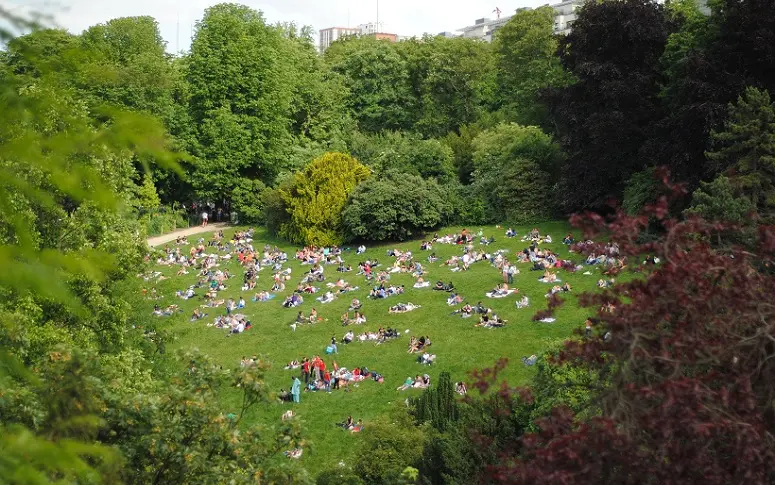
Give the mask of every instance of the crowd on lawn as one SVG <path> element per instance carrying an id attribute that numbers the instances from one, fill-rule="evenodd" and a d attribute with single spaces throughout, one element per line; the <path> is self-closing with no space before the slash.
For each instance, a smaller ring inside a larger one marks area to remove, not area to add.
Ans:
<path id="1" fill-rule="evenodd" d="M 599 253 L 589 252 L 580 265 L 561 257 L 543 245 L 552 243 L 552 238 L 535 228 L 520 238 L 527 246 L 513 255 L 504 249 L 490 250 L 496 241 L 480 232 L 475 235 L 464 229 L 459 233 L 434 236 L 421 242 L 419 250 L 431 254 L 419 259 L 412 252 L 395 248 L 386 250 L 386 256 L 394 261 L 385 268 L 374 258 L 358 262 L 356 271 L 344 260 L 349 250 L 336 247 L 305 247 L 295 252 L 294 259 L 305 269 L 293 291 L 281 299 L 284 308 L 297 308 L 305 303 L 305 296 L 321 305 L 328 305 L 346 294 L 358 291 L 359 287 L 339 277 L 334 281 L 326 281 L 326 266 L 334 265 L 339 276 L 352 273 L 368 282 L 368 299 L 384 299 L 405 294 L 405 285 L 390 284 L 391 275 L 397 273 L 411 274 L 415 278 L 414 289 L 430 288 L 447 294 L 446 303 L 458 308 L 451 313 L 464 318 L 479 317 L 473 327 L 502 328 L 509 322 L 480 301 L 475 305 L 469 304 L 451 281 L 439 279 L 434 285 L 427 281 L 426 261 L 430 264 L 439 263 L 451 272 L 466 272 L 475 264 L 489 265 L 503 280 L 485 296 L 494 299 L 516 296 L 516 309 L 529 308 L 531 300 L 513 285 L 516 275 L 520 275 L 519 264 L 529 264 L 529 270 L 540 274 L 538 281 L 552 285 L 545 297 L 572 291 L 571 285 L 561 280 L 557 271 L 575 272 L 596 265 L 604 275 L 613 276 L 627 266 L 626 258 L 620 257 L 618 245 L 608 244 Z M 147 260 L 161 266 L 179 266 L 177 276 L 196 273 L 197 282 L 174 293 L 179 300 L 199 300 L 190 317 L 191 322 L 205 321 L 208 326 L 226 330 L 228 335 L 240 334 L 252 328 L 252 323 L 245 313 L 239 313 L 248 306 L 244 297 L 221 298 L 222 292 L 232 286 L 254 295 L 250 301 L 259 304 L 269 303 L 284 291 L 292 278 L 288 254 L 275 246 L 265 245 L 260 250 L 253 246 L 253 230 L 247 230 L 228 238 L 219 230 L 208 243 L 202 238 L 191 245 L 187 237 L 180 237 Z M 384 383 L 384 376 L 364 366 L 349 369 L 339 366 L 334 359 L 329 366 L 320 355 L 289 362 L 285 369 L 301 372 L 292 377 L 289 389 L 279 389 L 278 398 L 282 401 L 299 403 L 304 392 L 329 392 L 344 390 L 365 380 Z M 337 355 L 341 346 L 369 342 L 379 345 L 402 336 L 396 328 L 380 326 L 377 331 L 356 332 L 347 328 L 340 339 L 334 334 L 325 349 L 325 355 Z M 437 356 L 428 351 L 432 344 L 429 335 L 410 336 L 407 353 L 416 354 L 416 362 L 433 366 Z M 343 327 L 367 323 L 362 301 L 352 297 L 348 310 L 339 318 Z M 327 322 L 313 306 L 308 314 L 299 309 L 290 326 L 294 332 L 300 326 Z M 397 390 L 428 388 L 432 382 L 429 374 L 409 376 Z M 461 253 L 441 262 L 433 249 L 438 244 L 458 245 Z M 591 241 L 576 242 L 572 234 L 567 234 L 561 242 L 572 251 L 584 251 L 585 247 L 593 247 Z M 399 302 L 389 307 L 388 314 L 401 314 L 420 309 L 420 305 Z M 349 416 L 337 425 L 353 433 L 363 429 L 363 421 Z M 182 312 L 176 303 L 165 307 L 155 304 L 153 314 L 160 317 L 169 316 Z M 259 273 L 267 268 L 271 274 L 272 286 L 270 290 L 256 290 Z M 232 282 L 237 277 L 221 264 L 235 259 L 243 269 L 241 283 Z M 166 278 L 159 270 L 137 275 L 146 281 L 161 281 Z M 611 277 L 598 280 L 598 288 L 608 288 L 616 282 Z M 156 288 L 142 289 L 145 297 L 155 300 L 159 298 Z M 595 321 L 589 318 L 585 323 L 585 336 L 592 336 Z M 522 356 L 523 365 L 534 366 L 538 356 Z M 461 395 L 468 393 L 464 382 L 456 382 L 455 391 Z M 300 458 L 302 450 L 298 448 L 285 452 L 291 458 Z M 244 357 L 239 364 L 244 367 L 254 365 L 256 356 L 250 359 Z M 510 227 L 505 234 L 506 238 L 518 238 L 517 232 Z M 296 414 L 290 409 L 283 416 L 283 420 L 292 419 Z M 356 256 L 366 253 L 366 247 L 361 244 L 355 252 Z M 659 264 L 658 260 L 649 256 L 643 264 Z M 224 309 L 212 318 L 207 310 Z M 602 311 L 615 311 L 614 305 L 607 305 Z M 541 320 L 550 324 L 554 319 L 548 318 Z"/>

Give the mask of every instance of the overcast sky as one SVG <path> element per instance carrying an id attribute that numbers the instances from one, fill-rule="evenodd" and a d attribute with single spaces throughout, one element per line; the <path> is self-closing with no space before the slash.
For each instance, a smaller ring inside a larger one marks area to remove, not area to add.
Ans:
<path id="1" fill-rule="evenodd" d="M 78 34 L 88 27 L 117 17 L 146 15 L 154 17 L 158 21 L 162 35 L 168 43 L 168 51 L 172 52 L 189 47 L 193 24 L 201 18 L 206 8 L 221 2 L 214 0 L 0 0 L 0 6 L 18 5 L 22 8 L 34 7 L 53 15 L 58 25 Z M 382 0 L 379 3 L 379 19 L 384 31 L 408 36 L 451 31 L 473 24 L 475 19 L 483 17 L 495 18 L 493 11 L 497 6 L 506 15 L 513 13 L 517 7 L 534 7 L 546 4 L 546 0 Z M 234 2 L 262 11 L 269 22 L 293 21 L 300 25 L 310 25 L 316 30 L 335 26 L 344 27 L 377 21 L 377 0 L 245 0 Z"/>

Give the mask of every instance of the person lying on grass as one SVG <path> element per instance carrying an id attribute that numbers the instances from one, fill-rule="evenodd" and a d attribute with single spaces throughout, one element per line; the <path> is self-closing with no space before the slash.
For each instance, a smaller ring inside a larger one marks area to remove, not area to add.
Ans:
<path id="1" fill-rule="evenodd" d="M 451 281 L 447 284 L 444 284 L 443 281 L 439 280 L 434 287 L 434 290 L 439 291 L 453 292 L 455 288 L 454 285 Z"/>
<path id="2" fill-rule="evenodd" d="M 516 304 L 516 308 L 519 309 L 525 308 L 529 306 L 529 298 L 525 295 L 519 300 L 517 300 Z"/>
<path id="3" fill-rule="evenodd" d="M 463 302 L 464 298 L 458 294 L 457 293 L 453 293 L 447 298 L 446 302 L 448 306 L 455 306 Z"/>
<path id="4" fill-rule="evenodd" d="M 172 315 L 179 310 L 178 305 L 169 305 L 169 306 L 162 310 L 159 305 L 155 305 L 152 314 L 159 317 Z"/>
<path id="5" fill-rule="evenodd" d="M 203 313 L 197 306 L 193 311 L 190 321 L 193 322 L 201 319 L 207 316 L 209 314 Z"/>
<path id="6" fill-rule="evenodd" d="M 415 305 L 410 302 L 405 304 L 403 303 L 399 303 L 389 308 L 389 314 L 400 313 L 404 313 L 412 311 L 420 307 L 419 305 Z"/>
<path id="7" fill-rule="evenodd" d="M 499 284 L 491 291 L 486 294 L 489 298 L 500 298 L 508 296 L 515 293 L 519 293 L 519 289 L 511 289 L 508 284 L 502 283 L 504 284 Z"/>
<path id="8" fill-rule="evenodd" d="M 253 299 L 254 302 L 265 302 L 270 300 L 274 298 L 276 296 L 266 291 L 261 291 L 257 293 L 256 293 Z"/>
<path id="9" fill-rule="evenodd" d="M 423 288 L 428 287 L 430 286 L 430 282 L 425 281 L 422 277 L 418 277 L 414 285 L 412 286 L 415 288 Z"/>
<path id="10" fill-rule="evenodd" d="M 287 297 L 283 303 L 283 307 L 287 308 L 291 308 L 296 307 L 302 304 L 304 300 L 302 296 L 296 293 L 294 293 Z"/>

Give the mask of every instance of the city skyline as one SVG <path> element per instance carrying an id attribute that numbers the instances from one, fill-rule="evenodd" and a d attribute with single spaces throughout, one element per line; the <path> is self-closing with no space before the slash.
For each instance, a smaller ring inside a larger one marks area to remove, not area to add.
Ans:
<path id="1" fill-rule="evenodd" d="M 171 53 L 188 50 L 195 23 L 201 18 L 206 8 L 223 2 L 208 0 L 136 0 L 132 2 L 81 0 L 61 0 L 57 2 L 41 1 L 31 2 L 23 0 L 0 0 L 3 6 L 20 10 L 41 10 L 52 16 L 57 26 L 77 34 L 89 27 L 119 17 L 148 15 L 156 18 L 162 36 L 167 43 L 167 50 Z M 501 10 L 501 16 L 509 16 L 519 7 L 535 7 L 547 4 L 546 0 L 516 0 L 508 1 L 494 0 L 486 4 L 459 0 L 414 2 L 409 0 L 382 0 L 379 4 L 379 21 L 384 31 L 406 36 L 420 36 L 425 33 L 436 34 L 447 31 L 452 31 L 472 24 L 475 19 L 486 17 L 495 19 L 495 8 Z M 310 0 L 264 0 L 237 2 L 262 12 L 269 23 L 294 21 L 299 26 L 309 25 L 316 31 L 332 27 L 353 27 L 377 21 L 377 0 L 333 0 L 323 3 Z"/>

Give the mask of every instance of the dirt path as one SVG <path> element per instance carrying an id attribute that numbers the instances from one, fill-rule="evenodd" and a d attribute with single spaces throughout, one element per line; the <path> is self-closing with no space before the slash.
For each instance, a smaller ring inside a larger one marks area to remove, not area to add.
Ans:
<path id="1" fill-rule="evenodd" d="M 212 223 L 206 227 L 196 226 L 166 234 L 149 238 L 147 240 L 148 245 L 152 247 L 158 246 L 174 240 L 180 236 L 187 236 L 205 233 L 215 232 L 221 229 L 224 229 L 228 227 L 228 223 Z"/>

